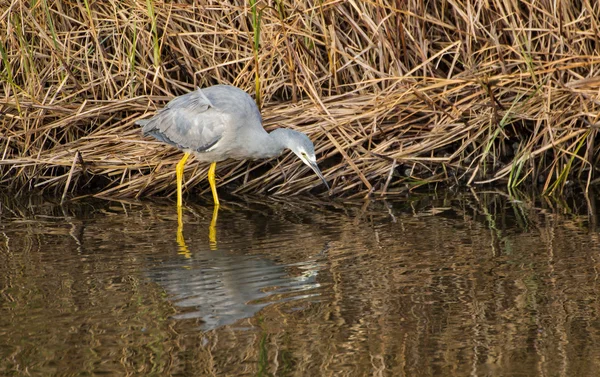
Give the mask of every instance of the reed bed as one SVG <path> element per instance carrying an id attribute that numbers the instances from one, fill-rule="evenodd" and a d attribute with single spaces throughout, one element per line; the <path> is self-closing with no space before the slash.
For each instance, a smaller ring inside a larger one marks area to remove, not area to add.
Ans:
<path id="1" fill-rule="evenodd" d="M 266 128 L 290 127 L 307 133 L 315 143 L 319 162 L 336 195 L 394 194 L 435 182 L 456 185 L 502 184 L 511 188 L 539 184 L 547 194 L 558 194 L 571 182 L 581 182 L 586 189 L 597 180 L 598 130 L 600 123 L 600 3 L 590 0 L 572 2 L 542 1 L 423 2 L 419 1 L 226 1 L 171 2 L 122 0 L 66 2 L 45 0 L 33 1 L 0 1 L 0 187 L 18 192 L 41 190 L 68 197 L 90 192 L 98 196 L 127 197 L 173 194 L 175 166 L 182 153 L 142 136 L 135 120 L 149 116 L 173 97 L 197 88 L 219 83 L 237 85 L 252 94 L 261 108 Z M 250 162 L 229 161 L 217 165 L 218 184 L 232 191 L 290 195 L 321 188 L 317 178 L 295 158 L 285 155 L 277 160 Z M 187 190 L 207 191 L 205 164 L 187 163 Z"/>

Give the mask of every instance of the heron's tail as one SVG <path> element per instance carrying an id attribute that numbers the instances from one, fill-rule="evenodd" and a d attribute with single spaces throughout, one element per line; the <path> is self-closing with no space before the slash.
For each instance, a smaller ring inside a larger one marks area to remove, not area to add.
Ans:
<path id="1" fill-rule="evenodd" d="M 134 123 L 137 125 L 142 126 L 142 133 L 144 136 L 148 136 L 148 135 L 153 128 L 152 126 L 147 126 L 151 123 L 152 119 L 152 118 L 148 119 L 144 119 L 138 120 Z"/>

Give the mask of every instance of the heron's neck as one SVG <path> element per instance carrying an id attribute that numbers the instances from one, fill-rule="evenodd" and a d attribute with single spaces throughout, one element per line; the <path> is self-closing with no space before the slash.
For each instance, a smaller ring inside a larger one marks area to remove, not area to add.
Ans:
<path id="1" fill-rule="evenodd" d="M 282 154 L 285 149 L 288 148 L 288 141 L 290 137 L 290 133 L 295 132 L 288 129 L 283 128 L 279 128 L 272 131 L 267 135 L 269 140 L 264 143 L 262 147 L 264 152 L 264 157 L 276 157 Z"/>

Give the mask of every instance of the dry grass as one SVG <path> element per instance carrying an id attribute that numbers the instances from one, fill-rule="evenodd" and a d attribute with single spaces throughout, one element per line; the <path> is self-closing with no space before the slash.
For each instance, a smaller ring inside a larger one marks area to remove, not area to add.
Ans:
<path id="1" fill-rule="evenodd" d="M 71 195 L 88 190 L 102 196 L 131 197 L 174 192 L 174 167 L 181 153 L 142 137 L 134 121 L 161 107 L 169 98 L 203 86 L 219 83 L 235 84 L 253 94 L 261 104 L 266 128 L 292 127 L 307 133 L 315 142 L 320 162 L 335 194 L 396 193 L 431 182 L 443 181 L 453 185 L 498 182 L 514 187 L 529 183 L 541 184 L 547 193 L 560 193 L 568 181 L 581 181 L 585 187 L 594 182 L 599 154 L 597 131 L 600 124 L 600 3 L 590 0 L 574 2 L 537 1 L 433 2 L 414 1 L 244 1 L 184 3 L 124 0 L 81 2 L 0 0 L 0 186 L 16 190 L 53 190 L 59 195 Z M 218 183 L 234 185 L 233 191 L 293 194 L 319 186 L 319 180 L 296 159 L 286 155 L 278 161 L 245 163 L 234 161 L 218 164 Z M 204 165 L 187 164 L 187 187 L 206 188 Z"/>

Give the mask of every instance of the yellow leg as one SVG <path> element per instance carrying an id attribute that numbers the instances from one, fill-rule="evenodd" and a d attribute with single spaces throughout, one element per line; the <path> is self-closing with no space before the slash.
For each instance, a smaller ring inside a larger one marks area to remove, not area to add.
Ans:
<path id="1" fill-rule="evenodd" d="M 178 163 L 176 167 L 177 185 L 177 206 L 180 207 L 182 206 L 182 182 L 183 178 L 184 166 L 186 162 L 190 155 L 190 154 L 191 153 L 187 152 Z"/>
<path id="2" fill-rule="evenodd" d="M 216 162 L 212 162 L 208 171 L 208 178 L 212 193 L 213 194 L 214 204 L 217 208 L 220 204 L 218 198 L 216 186 L 215 172 L 216 168 Z"/>
<path id="3" fill-rule="evenodd" d="M 218 198 L 216 186 L 215 172 L 216 168 L 216 162 L 212 162 L 210 166 L 208 173 L 208 178 L 211 189 L 213 196 L 214 202 L 214 206 L 212 219 L 209 228 L 209 245 L 211 250 L 216 250 L 217 246 L 216 226 L 219 207 L 220 204 Z"/>

